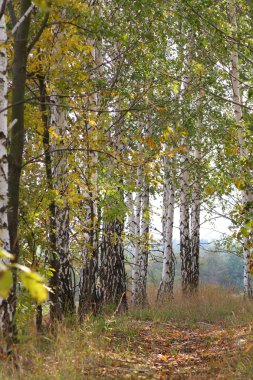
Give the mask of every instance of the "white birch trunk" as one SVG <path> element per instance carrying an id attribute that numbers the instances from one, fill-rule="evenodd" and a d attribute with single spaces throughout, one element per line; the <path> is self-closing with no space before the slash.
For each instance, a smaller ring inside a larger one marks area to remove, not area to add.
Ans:
<path id="1" fill-rule="evenodd" d="M 7 40 L 5 18 L 4 14 L 0 21 L 0 95 L 0 109 L 5 110 L 0 113 L 0 237 L 1 247 L 8 251 L 10 250 L 10 240 L 8 226 L 7 209 L 8 211 L 8 171 L 7 148 L 8 137 L 7 122 L 7 102 L 8 104 L 7 95 L 8 88 L 7 71 L 7 53 L 6 48 L 4 45 Z M 12 307 L 12 302 L 9 303 L 11 295 L 4 301 L 0 296 L 0 326 L 3 335 L 8 338 L 9 330 L 9 325 L 13 322 L 14 311 Z M 2 8 L 3 0 L 0 0 L 0 9 Z"/>
<path id="2" fill-rule="evenodd" d="M 181 189 L 180 196 L 180 249 L 181 263 L 182 285 L 182 290 L 186 295 L 190 290 L 191 275 L 192 265 L 191 260 L 190 237 L 189 214 L 189 204 L 190 200 L 189 185 L 189 159 L 188 146 L 187 151 L 184 156 L 182 160 L 181 170 L 180 191 Z"/>
<path id="3" fill-rule="evenodd" d="M 141 243 L 140 241 L 141 237 L 141 213 L 142 197 L 141 193 L 142 185 L 142 168 L 139 166 L 137 169 L 137 177 L 136 188 L 137 190 L 135 200 L 135 218 L 134 225 L 135 223 L 134 244 L 134 251 L 133 249 L 134 259 L 132 273 L 132 305 L 136 307 L 139 303 L 138 285 L 140 268 L 140 264 L 139 259 L 140 259 Z"/>
<path id="4" fill-rule="evenodd" d="M 180 187 L 180 249 L 181 265 L 182 287 L 182 291 L 184 295 L 186 295 L 191 292 L 190 286 L 191 282 L 192 260 L 191 256 L 190 235 L 190 186 L 189 163 L 189 143 L 188 138 L 189 137 L 185 136 L 182 141 L 185 146 L 185 152 L 183 155 L 181 164 Z M 182 86 L 183 93 L 187 95 L 187 91 L 191 80 L 191 76 L 187 74 L 184 78 L 184 82 Z M 187 60 L 189 65 L 192 60 L 192 53 L 193 53 L 191 45 L 192 40 L 190 40 Z"/>
<path id="5" fill-rule="evenodd" d="M 125 266 L 123 237 L 125 220 L 124 215 L 118 213 L 121 209 L 121 205 L 124 201 L 124 190 L 118 185 L 114 184 L 115 181 L 122 185 L 123 181 L 117 172 L 117 163 L 110 156 L 105 164 L 107 167 L 107 171 L 106 175 L 108 183 L 112 183 L 114 189 L 118 193 L 111 197 L 110 204 L 105 206 L 102 210 L 103 225 L 102 236 L 100 244 L 101 250 L 100 248 L 101 261 L 99 270 L 101 289 L 101 299 L 103 305 L 110 304 L 117 306 L 116 312 L 127 310 L 127 282 Z M 124 149 L 121 139 L 122 135 L 118 125 L 116 129 L 110 128 L 108 135 L 108 142 L 114 146 L 114 151 L 123 157 Z M 116 215 L 111 215 L 109 208 L 113 208 L 116 212 Z"/>
<path id="6" fill-rule="evenodd" d="M 200 91 L 197 101 L 197 115 L 195 135 L 196 135 L 193 150 L 193 169 L 192 167 L 193 175 L 192 195 L 191 214 L 191 251 L 192 263 L 191 286 L 191 291 L 197 291 L 199 286 L 199 264 L 200 242 L 200 217 L 201 195 L 201 174 L 200 169 L 201 153 L 200 149 L 201 145 L 202 121 L 202 94 Z"/>
<path id="7" fill-rule="evenodd" d="M 98 307 L 99 289 L 97 286 L 98 280 L 98 205 L 97 201 L 98 195 L 98 175 L 97 171 L 98 165 L 98 153 L 91 149 L 97 141 L 97 126 L 94 120 L 97 116 L 97 108 L 98 110 L 100 100 L 98 95 L 95 91 L 94 94 L 89 97 L 87 104 L 90 111 L 87 112 L 86 131 L 85 135 L 87 147 L 87 157 L 85 174 L 87 187 L 86 191 L 84 193 L 85 223 L 86 231 L 84 235 L 84 247 L 82 252 L 83 266 L 80 272 L 80 282 L 79 287 L 80 291 L 79 300 L 79 307 L 78 311 L 81 322 L 88 312 L 92 311 L 96 313 Z M 97 48 L 94 40 L 88 39 L 87 42 L 90 46 L 94 46 L 91 52 L 94 66 L 100 65 L 102 62 L 102 58 L 101 51 Z"/>
<path id="8" fill-rule="evenodd" d="M 128 231 L 130 248 L 131 246 L 133 249 L 134 244 L 133 243 L 135 232 L 135 217 L 134 202 L 133 195 L 131 192 L 127 192 L 126 197 L 126 203 L 128 210 Z"/>
<path id="9" fill-rule="evenodd" d="M 162 235 L 163 249 L 165 248 L 166 240 L 166 231 L 167 217 L 169 200 L 170 196 L 169 189 L 169 183 L 167 175 L 167 170 L 164 176 L 163 189 L 163 194 L 162 207 L 163 205 L 162 214 Z M 166 166 L 165 161 L 165 157 L 163 161 L 164 165 L 164 171 Z"/>
<path id="10" fill-rule="evenodd" d="M 198 289 L 199 283 L 199 256 L 200 234 L 200 216 L 201 194 L 201 179 L 197 165 L 195 172 L 194 181 L 192 188 L 192 195 L 191 218 L 191 257 L 192 261 L 191 280 L 191 290 L 194 291 Z M 194 155 L 195 163 L 198 165 L 201 158 L 199 149 L 196 146 L 194 150 Z"/>
<path id="11" fill-rule="evenodd" d="M 158 303 L 162 303 L 164 301 L 171 301 L 173 298 L 173 292 L 175 273 L 175 258 L 173 250 L 173 231 L 174 219 L 175 197 L 175 185 L 173 181 L 174 179 L 173 173 L 173 169 L 168 156 L 164 156 L 164 195 L 163 193 L 164 200 L 163 205 L 164 209 L 163 212 L 165 220 L 164 219 L 163 238 L 163 261 L 162 276 L 158 291 L 157 298 Z"/>
<path id="12" fill-rule="evenodd" d="M 238 124 L 238 140 L 240 156 L 243 159 L 248 159 L 248 152 L 245 143 L 245 132 L 243 124 L 242 101 L 239 76 L 240 71 L 238 54 L 237 33 L 237 22 L 236 7 L 237 3 L 233 0 L 230 0 L 230 10 L 231 26 L 232 34 L 234 38 L 233 49 L 231 53 L 231 75 L 233 98 L 233 104 L 236 123 Z M 252 258 L 252 243 L 248 237 L 243 237 L 243 246 L 244 268 L 244 291 L 245 297 L 249 298 L 253 298 L 252 287 L 252 282 L 250 274 L 250 266 Z M 253 199 L 253 195 L 251 189 L 247 190 L 242 190 L 242 202 L 245 208 L 252 203 Z"/>
<path id="13" fill-rule="evenodd" d="M 69 207 L 67 197 L 68 182 L 67 175 L 68 166 L 67 151 L 63 151 L 66 149 L 67 135 L 67 124 L 66 115 L 63 109 L 59 107 L 56 94 L 50 98 L 52 104 L 51 109 L 51 124 L 54 128 L 57 136 L 54 143 L 52 144 L 52 148 L 56 150 L 53 155 L 54 159 L 54 168 L 53 172 L 54 182 L 54 187 L 57 192 L 61 205 L 55 203 L 55 224 L 56 228 L 55 235 L 56 239 L 55 244 L 59 262 L 59 271 L 58 275 L 59 281 L 59 303 L 61 307 L 61 313 L 66 314 L 74 311 L 74 298 L 72 286 L 71 270 L 69 258 L 70 251 L 69 222 Z"/>
<path id="14" fill-rule="evenodd" d="M 8 171 L 7 148 L 8 137 L 7 122 L 7 92 L 8 88 L 7 73 L 7 53 L 4 44 L 7 40 L 5 21 L 5 17 L 3 16 L 0 21 L 0 44 L 1 42 L 0 51 L 0 109 L 4 109 L 4 111 L 0 113 L 0 237 L 1 247 L 8 251 L 10 248 L 10 240 L 9 236 L 7 215 L 8 201 Z M 0 9 L 4 1 L 0 0 Z"/>
<path id="15" fill-rule="evenodd" d="M 141 228 L 141 235 L 140 233 L 141 240 L 141 244 L 139 256 L 139 268 L 138 291 L 139 306 L 144 307 L 148 304 L 147 293 L 147 272 L 148 268 L 149 246 L 149 237 L 150 215 L 150 196 L 149 181 L 148 174 L 146 173 L 143 180 L 143 188 L 141 204 L 142 203 Z"/>

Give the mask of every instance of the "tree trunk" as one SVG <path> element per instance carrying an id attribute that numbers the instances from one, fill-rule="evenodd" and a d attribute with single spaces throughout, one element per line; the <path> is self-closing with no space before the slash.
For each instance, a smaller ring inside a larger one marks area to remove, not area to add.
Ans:
<path id="1" fill-rule="evenodd" d="M 7 53 L 5 45 L 7 39 L 5 19 L 4 14 L 0 21 L 0 41 L 1 45 L 0 50 L 0 109 L 5 111 L 0 111 L 0 240 L 2 248 L 8 251 L 10 250 L 10 239 L 8 227 L 8 162 L 7 155 L 8 133 L 7 125 L 8 121 L 7 108 L 8 103 L 7 96 L 8 87 L 7 68 Z M 0 297 L 0 328 L 4 339 L 8 342 L 12 337 L 8 334 L 12 332 L 9 329 L 14 317 L 13 312 L 14 314 L 13 306 L 9 297 L 5 300 Z M 0 9 L 2 9 L 3 4 L 3 0 L 0 0 Z"/>
<path id="2" fill-rule="evenodd" d="M 96 91 L 89 99 L 87 104 L 89 108 L 94 110 L 87 113 L 87 117 L 88 121 L 85 123 L 86 129 L 87 158 L 86 171 L 85 173 L 87 189 L 84 193 L 84 201 L 86 214 L 85 219 L 86 219 L 85 224 L 86 231 L 84 235 L 84 247 L 82 252 L 83 266 L 80 272 L 79 295 L 79 306 L 78 310 L 80 323 L 81 323 L 88 312 L 96 313 L 99 306 L 99 298 L 97 286 L 98 276 L 98 262 L 99 258 L 98 253 L 98 232 L 99 228 L 98 223 L 98 204 L 97 200 L 98 194 L 97 178 L 98 156 L 97 152 L 91 149 L 91 148 L 97 139 L 97 127 L 92 120 L 90 123 L 88 118 L 97 117 L 97 110 L 99 106 L 100 99 L 98 93 Z M 89 40 L 88 42 L 93 48 L 91 52 L 94 66 L 101 64 L 101 53 L 97 48 L 94 40 Z"/>
<path id="3" fill-rule="evenodd" d="M 142 203 L 141 228 L 141 243 L 139 259 L 139 269 L 138 292 L 139 304 L 142 308 L 148 305 L 147 290 L 147 278 L 148 262 L 150 246 L 149 245 L 149 236 L 150 214 L 150 196 L 149 181 L 148 174 L 146 173 L 143 180 Z"/>
<path id="4" fill-rule="evenodd" d="M 164 196 L 163 207 L 164 220 L 163 237 L 163 261 L 162 278 L 159 287 L 157 297 L 158 304 L 166 301 L 171 301 L 173 298 L 173 292 L 175 273 L 175 258 L 173 250 L 173 231 L 174 219 L 175 197 L 175 185 L 171 174 L 173 170 L 170 164 L 168 156 L 164 156 L 164 191 L 163 198 Z"/>
<path id="5" fill-rule="evenodd" d="M 132 253 L 134 249 L 134 245 L 135 227 L 135 215 L 134 202 L 133 195 L 132 193 L 128 191 L 126 194 L 126 203 L 128 211 L 127 210 L 128 217 L 128 221 L 127 225 L 128 231 L 128 240 L 131 251 Z"/>
<path id="6" fill-rule="evenodd" d="M 190 196 L 189 191 L 189 173 L 188 169 L 189 165 L 189 158 L 188 147 L 187 152 L 184 156 L 182 161 L 181 172 L 181 179 L 180 183 L 181 187 L 180 200 L 180 249 L 181 263 L 182 285 L 182 290 L 185 295 L 189 293 L 190 291 L 192 264 L 191 254 L 190 239 L 189 213 Z"/>
<path id="7" fill-rule="evenodd" d="M 104 207 L 103 220 L 103 227 L 101 249 L 101 261 L 100 270 L 101 290 L 102 292 L 101 299 L 104 305 L 109 304 L 113 304 L 117 307 L 116 311 L 124 311 L 128 309 L 127 300 L 127 280 L 125 268 L 124 249 L 123 239 L 124 235 L 124 222 L 125 216 L 121 206 L 124 202 L 124 192 L 120 186 L 116 185 L 123 182 L 118 176 L 114 161 L 109 158 L 107 165 L 107 180 L 113 182 L 115 177 L 116 184 L 114 185 L 116 190 L 115 194 L 111 198 L 110 203 Z M 122 147 L 119 140 L 120 134 L 117 130 L 118 134 L 118 138 L 114 138 L 115 151 L 122 153 Z M 108 207 L 113 209 L 112 216 Z M 111 136 L 107 136 L 111 139 Z"/>
<path id="8" fill-rule="evenodd" d="M 139 306 L 142 302 L 140 298 L 139 289 L 138 287 L 139 283 L 140 263 L 140 259 L 141 241 L 140 243 L 141 235 L 141 230 L 140 226 L 141 220 L 141 213 L 142 197 L 141 193 L 142 189 L 142 168 L 139 166 L 137 169 L 137 177 L 136 188 L 137 190 L 135 200 L 135 218 L 134 222 L 135 226 L 134 241 L 133 240 L 134 245 L 133 250 L 134 259 L 132 273 L 132 306 Z"/>
<path id="9" fill-rule="evenodd" d="M 98 217 L 97 194 L 97 170 L 98 158 L 96 153 L 89 150 L 89 139 L 91 139 L 94 134 L 94 126 L 86 124 L 86 134 L 88 147 L 87 156 L 87 164 L 85 172 L 87 189 L 83 195 L 84 199 L 85 217 L 85 229 L 82 256 L 83 264 L 80 275 L 79 294 L 79 306 L 78 310 L 80 322 L 82 322 L 87 313 L 96 313 L 98 306 L 97 282 L 98 276 Z"/>
<path id="10" fill-rule="evenodd" d="M 137 172 L 135 206 L 135 211 L 133 214 L 135 217 L 134 221 L 135 229 L 134 237 L 133 241 L 134 245 L 134 260 L 132 272 L 132 306 L 145 307 L 148 303 L 146 287 L 147 283 L 148 258 L 149 254 L 149 235 L 150 213 L 150 203 L 148 166 L 144 167 L 138 165 Z M 138 147 L 140 153 L 143 149 L 143 146 L 139 143 Z M 149 134 L 149 128 L 146 129 L 145 134 Z"/>
<path id="11" fill-rule="evenodd" d="M 126 285 L 126 276 L 124 258 L 123 234 L 124 230 L 124 222 L 116 217 L 112 222 L 104 221 L 103 233 L 101 251 L 101 267 L 100 274 L 102 294 L 102 301 L 104 305 L 109 304 L 113 304 L 118 307 L 119 310 L 127 310 Z"/>
<path id="12" fill-rule="evenodd" d="M 64 315 L 68 315 L 73 313 L 75 309 L 74 298 L 74 292 L 72 286 L 72 281 L 71 268 L 69 258 L 70 243 L 69 232 L 69 207 L 67 197 L 68 182 L 67 177 L 68 164 L 67 151 L 65 151 L 67 138 L 67 122 L 65 113 L 57 104 L 57 96 L 50 96 L 51 112 L 51 126 L 54 126 L 57 137 L 55 142 L 53 145 L 53 149 L 57 150 L 54 154 L 54 170 L 53 174 L 54 178 L 54 187 L 57 192 L 62 203 L 60 206 L 56 201 L 55 209 L 56 241 L 56 252 L 58 256 L 59 264 L 59 271 L 58 275 L 59 279 L 59 302 L 61 306 L 61 313 Z"/>
<path id="13" fill-rule="evenodd" d="M 10 250 L 15 256 L 15 261 L 18 261 L 19 255 L 18 232 L 19 193 L 20 189 L 20 182 L 22 163 L 25 131 L 24 128 L 24 106 L 25 90 L 26 76 L 27 54 L 27 46 L 30 23 L 30 13 L 18 27 L 14 35 L 14 58 L 12 68 L 13 79 L 12 82 L 12 126 L 10 136 L 9 161 L 9 174 L 8 185 L 9 193 L 8 216 L 8 220 L 10 239 Z M 16 275 L 14 271 L 14 282 L 13 291 L 10 296 L 10 301 L 12 313 L 12 322 L 16 309 Z M 20 20 L 31 5 L 31 0 L 22 0 L 20 8 Z M 12 326 L 12 333 L 15 334 L 15 325 L 13 321 Z"/>
<path id="14" fill-rule="evenodd" d="M 201 193 L 201 182 L 200 184 L 201 179 L 199 171 L 200 152 L 196 146 L 194 151 L 195 165 L 195 169 L 196 167 L 194 181 L 192 188 L 192 195 L 191 218 L 191 256 L 192 260 L 191 283 L 191 291 L 197 291 L 199 284 L 199 257 L 200 235 L 200 215 Z"/>
<path id="15" fill-rule="evenodd" d="M 245 129 L 243 123 L 242 100 L 239 75 L 240 71 L 239 64 L 237 38 L 238 40 L 237 31 L 237 22 L 236 7 L 237 3 L 233 0 L 230 0 L 230 14 L 232 35 L 234 39 L 233 45 L 233 49 L 231 53 L 231 75 L 233 98 L 233 103 L 235 118 L 238 128 L 238 137 L 239 151 L 241 160 L 249 161 L 248 153 L 245 142 Z M 245 297 L 252 299 L 253 295 L 252 283 L 250 271 L 253 250 L 251 238 L 246 235 L 243 239 L 244 274 L 244 291 Z M 242 190 L 242 201 L 244 210 L 252 209 L 253 199 L 253 194 L 250 188 Z M 241 167 L 242 175 L 245 168 Z"/>
<path id="16" fill-rule="evenodd" d="M 52 274 L 50 278 L 49 283 L 50 287 L 53 291 L 49 293 L 50 297 L 50 319 L 52 323 L 56 320 L 61 320 L 62 316 L 61 311 L 61 306 L 59 300 L 59 257 L 57 256 L 56 243 L 56 209 L 55 202 L 51 200 L 49 207 L 50 214 L 49 219 L 49 260 L 50 268 L 52 268 Z M 49 100 L 46 94 L 46 88 L 45 79 L 43 76 L 39 78 L 40 96 L 40 106 L 42 114 L 42 118 L 44 129 L 43 136 L 44 158 L 46 172 L 47 184 L 48 190 L 54 191 L 53 173 L 53 169 L 52 158 L 50 149 L 51 145 L 49 129 L 50 125 L 49 118 L 49 111 L 47 107 L 48 100 Z"/>
<path id="17" fill-rule="evenodd" d="M 80 323 L 82 322 L 87 314 L 91 312 L 96 314 L 98 306 L 97 282 L 98 276 L 98 252 L 97 229 L 97 212 L 96 191 L 96 187 L 91 187 L 86 201 L 86 221 L 87 219 L 84 246 L 82 253 L 83 265 L 80 275 L 80 282 L 79 287 L 80 291 L 79 296 L 79 306 L 78 310 Z M 92 175 L 90 185 L 95 186 L 94 181 L 95 179 Z M 94 160 L 92 164 L 96 164 Z"/>

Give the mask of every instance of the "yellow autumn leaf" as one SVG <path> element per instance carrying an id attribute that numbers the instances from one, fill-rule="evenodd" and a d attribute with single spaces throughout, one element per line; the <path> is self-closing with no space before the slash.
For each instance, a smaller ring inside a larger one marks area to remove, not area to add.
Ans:
<path id="1" fill-rule="evenodd" d="M 21 271 L 20 275 L 20 279 L 23 285 L 29 292 L 34 299 L 39 303 L 41 303 L 47 300 L 48 296 L 48 288 L 46 287 L 42 278 L 39 274 L 30 270 L 29 268 L 19 265 L 18 267 Z"/>
<path id="2" fill-rule="evenodd" d="M 9 260 L 13 260 L 14 258 L 14 256 L 2 248 L 0 248 L 0 258 L 1 258 Z"/>
<path id="3" fill-rule="evenodd" d="M 38 6 L 41 10 L 46 11 L 48 10 L 49 2 L 46 0 L 33 0 L 33 3 Z"/>
<path id="4" fill-rule="evenodd" d="M 90 53 L 94 50 L 94 46 L 90 45 L 85 45 L 84 47 L 83 45 L 83 49 L 86 53 Z"/>
<path id="5" fill-rule="evenodd" d="M 237 189 L 242 190 L 244 188 L 245 184 L 244 180 L 241 178 L 238 178 L 234 179 L 234 185 L 235 185 Z"/>
<path id="6" fill-rule="evenodd" d="M 216 190 L 216 188 L 214 186 L 210 185 L 206 187 L 205 190 L 206 194 L 209 195 L 213 195 Z"/>
<path id="7" fill-rule="evenodd" d="M 88 122 L 90 126 L 95 127 L 96 125 L 96 121 L 93 119 L 89 119 Z"/>
<path id="8" fill-rule="evenodd" d="M 0 267 L 0 296 L 5 299 L 6 298 L 8 297 L 13 281 L 12 274 L 11 272 L 5 265 L 1 264 Z"/>

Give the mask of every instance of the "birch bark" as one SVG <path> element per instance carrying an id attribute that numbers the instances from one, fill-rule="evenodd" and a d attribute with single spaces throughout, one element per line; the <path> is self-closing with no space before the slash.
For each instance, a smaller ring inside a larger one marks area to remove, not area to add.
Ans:
<path id="1" fill-rule="evenodd" d="M 5 111 L 0 112 L 0 242 L 2 248 L 8 251 L 10 250 L 10 240 L 8 226 L 8 169 L 7 148 L 8 138 L 7 121 L 8 123 L 7 114 L 7 106 L 8 102 L 7 97 L 8 86 L 7 69 L 7 53 L 5 45 L 7 39 L 5 18 L 4 14 L 0 20 L 0 109 Z M 11 300 L 9 297 L 5 300 L 0 297 L 0 327 L 3 337 L 8 340 L 9 336 L 9 329 L 14 317 L 14 310 L 12 306 Z M 4 1 L 0 0 L 0 9 L 2 9 Z"/>
<path id="2" fill-rule="evenodd" d="M 162 278 L 159 287 L 157 297 L 158 304 L 166 301 L 171 301 L 173 298 L 173 292 L 175 273 L 175 258 L 173 250 L 173 231 L 174 219 L 175 197 L 175 186 L 174 179 L 172 174 L 174 169 L 171 164 L 168 156 L 164 156 L 164 193 L 163 195 L 164 199 L 163 203 L 164 211 L 163 245 L 163 261 Z"/>
<path id="3" fill-rule="evenodd" d="M 233 105 L 235 117 L 235 120 L 238 126 L 238 130 L 237 135 L 238 137 L 239 151 L 241 159 L 248 160 L 248 151 L 246 147 L 245 140 L 245 129 L 243 123 L 242 103 L 242 99 L 239 75 L 240 77 L 240 70 L 238 53 L 237 32 L 237 9 L 236 11 L 237 4 L 234 0 L 230 0 L 230 10 L 231 30 L 233 38 L 233 42 L 231 56 L 231 76 L 233 100 Z M 249 298 L 253 298 L 252 282 L 250 274 L 250 267 L 252 260 L 252 256 L 253 252 L 251 239 L 248 237 L 243 237 L 243 246 L 244 268 L 244 291 L 245 297 Z M 242 202 L 245 209 L 251 207 L 253 200 L 253 195 L 252 191 L 249 187 L 248 189 L 242 190 Z M 241 172 L 245 169 L 241 168 Z"/>
<path id="4" fill-rule="evenodd" d="M 122 212 L 122 215 L 103 217 L 103 231 L 101 249 L 101 266 L 100 271 L 102 298 L 103 304 L 113 304 L 117 306 L 117 312 L 120 311 L 127 310 L 127 299 L 126 295 L 127 289 L 127 281 L 125 268 L 124 249 L 123 239 L 124 235 L 124 228 L 125 216 Z M 122 210 L 121 206 L 124 201 L 124 191 L 120 185 L 119 187 L 116 183 L 123 184 L 122 178 L 118 178 L 117 171 L 117 167 L 110 157 L 107 164 L 107 181 L 110 183 L 116 181 L 115 188 L 117 193 L 113 196 L 109 206 L 116 210 Z M 124 148 L 121 142 L 121 132 L 120 128 L 117 128 L 111 136 L 112 129 L 108 134 L 108 141 L 112 141 L 112 145 L 114 145 L 115 154 L 119 155 L 119 157 L 123 157 L 123 150 Z"/>
<path id="5" fill-rule="evenodd" d="M 138 284 L 139 282 L 140 265 L 139 258 L 140 260 L 141 240 L 141 225 L 140 227 L 141 219 L 141 215 L 142 197 L 141 193 L 142 189 L 142 167 L 138 166 L 137 171 L 136 190 L 137 190 L 134 204 L 135 208 L 134 217 L 135 215 L 134 222 L 135 227 L 134 230 L 134 239 L 133 244 L 134 242 L 133 252 L 134 258 L 132 272 L 132 306 L 136 306 L 140 304 Z"/>
<path id="6" fill-rule="evenodd" d="M 182 157 L 181 167 L 180 182 L 180 248 L 181 264 L 182 286 L 182 291 L 184 295 L 191 293 L 192 264 L 190 225 L 190 175 L 189 171 L 190 149 L 188 137 L 187 135 L 183 137 L 182 141 L 185 147 L 185 151 Z M 189 99 L 187 100 L 191 78 L 190 74 L 184 77 L 183 92 L 185 96 L 185 101 L 189 108 L 191 106 Z M 191 64 L 193 56 L 192 42 L 191 40 L 189 46 L 187 64 Z M 189 70 L 189 69 L 186 65 L 186 69 Z M 183 116 L 184 118 L 184 111 Z"/>
<path id="7" fill-rule="evenodd" d="M 55 216 L 56 208 L 55 202 L 56 201 L 52 200 L 49 205 L 49 231 L 48 229 L 49 245 L 48 253 L 50 266 L 52 269 L 52 274 L 49 281 L 49 285 L 53 290 L 50 294 L 50 321 L 61 320 L 61 306 L 59 300 L 59 259 L 57 254 L 56 245 L 56 220 Z M 43 127 L 44 127 L 43 136 L 44 160 L 46 172 L 47 186 L 50 191 L 54 191 L 53 164 L 53 160 L 51 152 L 51 140 L 49 131 L 50 125 L 50 113 L 47 105 L 49 98 L 46 92 L 46 85 L 44 76 L 39 77 L 40 103 L 40 107 L 42 115 Z M 42 318 L 38 316 L 38 321 Z"/>
<path id="8" fill-rule="evenodd" d="M 87 120 L 85 124 L 86 134 L 85 132 L 87 148 L 87 158 L 85 174 L 86 178 L 87 189 L 84 193 L 85 211 L 86 214 L 85 219 L 86 231 L 84 235 L 84 247 L 82 252 L 83 266 L 80 273 L 79 296 L 79 305 L 78 310 L 80 322 L 82 321 L 87 313 L 90 312 L 96 313 L 98 308 L 99 298 L 97 286 L 98 276 L 98 204 L 97 200 L 98 194 L 98 186 L 97 182 L 98 176 L 97 172 L 98 162 L 98 155 L 96 151 L 92 149 L 92 144 L 96 143 L 97 137 L 97 127 L 92 118 L 96 117 L 100 99 L 98 93 L 94 92 L 93 96 L 89 96 L 88 107 L 93 110 L 87 113 Z M 88 44 L 93 47 L 91 52 L 94 66 L 101 65 L 102 61 L 101 51 L 96 46 L 95 40 L 88 40 Z"/>
<path id="9" fill-rule="evenodd" d="M 189 191 L 189 174 L 188 170 L 189 162 L 189 155 L 188 150 L 183 159 L 181 169 L 182 175 L 181 173 L 180 190 L 181 190 L 180 197 L 180 249 L 181 263 L 182 285 L 182 290 L 184 294 L 188 293 L 190 289 L 191 275 L 192 266 L 191 261 L 190 238 L 189 213 L 190 194 Z"/>
<path id="10" fill-rule="evenodd" d="M 199 284 L 199 256 L 200 234 L 200 215 L 201 193 L 201 179 L 200 174 L 198 169 L 198 165 L 201 158 L 199 149 L 196 146 L 194 150 L 195 167 L 198 170 L 195 170 L 194 182 L 192 188 L 192 194 L 191 217 L 191 257 L 192 261 L 191 278 L 191 291 L 197 291 Z"/>
<path id="11" fill-rule="evenodd" d="M 118 310 L 127 310 L 126 285 L 126 275 L 124 263 L 124 250 L 123 241 L 124 223 L 119 219 L 117 218 L 112 221 L 104 222 L 102 242 L 101 253 L 101 284 L 103 305 L 112 304 L 118 306 Z"/>
<path id="12" fill-rule="evenodd" d="M 149 229 L 150 219 L 149 215 L 150 211 L 149 196 L 149 184 L 148 173 L 144 172 L 149 169 L 146 167 L 138 166 L 137 170 L 136 189 L 136 193 L 134 205 L 135 207 L 134 214 L 134 227 L 135 225 L 134 233 L 133 246 L 134 259 L 132 273 L 132 305 L 134 306 L 145 307 L 148 303 L 146 290 L 149 246 Z M 143 148 L 140 143 L 138 147 L 140 153 Z"/>
<path id="13" fill-rule="evenodd" d="M 138 280 L 139 306 L 144 307 L 148 305 L 147 290 L 147 274 L 148 268 L 149 248 L 150 250 L 149 244 L 150 214 L 150 194 L 149 181 L 149 177 L 148 173 L 144 173 L 143 184 L 142 199 L 141 203 L 142 203 L 141 228 L 141 243 L 139 257 L 139 278 Z"/>
<path id="14" fill-rule="evenodd" d="M 133 250 L 134 244 L 135 226 L 135 215 L 134 202 L 133 195 L 131 192 L 127 192 L 126 197 L 126 203 L 128 210 L 128 226 L 129 240 L 129 244 L 132 250 Z"/>
<path id="15" fill-rule="evenodd" d="M 193 163 L 192 167 L 193 175 L 192 196 L 191 213 L 191 252 L 192 262 L 191 285 L 191 291 L 194 292 L 198 290 L 199 284 L 199 265 L 200 243 L 200 233 L 201 191 L 201 173 L 200 169 L 201 155 L 201 139 L 200 137 L 202 133 L 202 93 L 200 92 L 196 103 L 197 107 L 197 111 L 195 133 L 195 141 L 193 144 Z"/>
<path id="16" fill-rule="evenodd" d="M 59 302 L 61 309 L 61 314 L 66 315 L 73 312 L 75 308 L 74 301 L 74 293 L 72 287 L 72 282 L 71 269 L 69 257 L 70 253 L 70 238 L 69 211 L 69 207 L 67 198 L 68 180 L 67 175 L 68 165 L 68 161 L 66 148 L 67 134 L 67 123 L 65 111 L 59 107 L 56 94 L 50 97 L 51 111 L 51 126 L 53 126 L 57 137 L 55 142 L 52 145 L 53 150 L 57 150 L 54 154 L 53 172 L 54 180 L 54 187 L 58 194 L 59 199 L 55 206 L 55 223 L 56 229 L 55 233 L 56 237 L 56 251 L 59 262 L 59 270 L 58 274 L 59 280 L 59 290 L 58 292 Z M 58 204 L 60 200 L 61 205 Z"/>

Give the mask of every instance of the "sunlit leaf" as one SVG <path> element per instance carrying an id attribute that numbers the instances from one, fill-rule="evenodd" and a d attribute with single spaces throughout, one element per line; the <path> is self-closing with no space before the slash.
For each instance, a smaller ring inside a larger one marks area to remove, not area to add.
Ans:
<path id="1" fill-rule="evenodd" d="M 5 265 L 1 264 L 0 269 L 0 296 L 5 299 L 6 298 L 8 297 L 13 281 L 12 274 L 11 272 Z"/>
<path id="2" fill-rule="evenodd" d="M 14 256 L 2 248 L 0 248 L 0 258 L 11 260 L 15 259 L 14 258 Z"/>
<path id="3" fill-rule="evenodd" d="M 48 290 L 44 284 L 43 281 L 42 277 L 37 273 L 32 271 L 25 267 L 24 266 L 25 270 L 24 269 L 20 274 L 20 278 L 23 285 L 30 293 L 33 298 L 39 303 L 41 303 L 47 300 L 48 296 Z"/>

